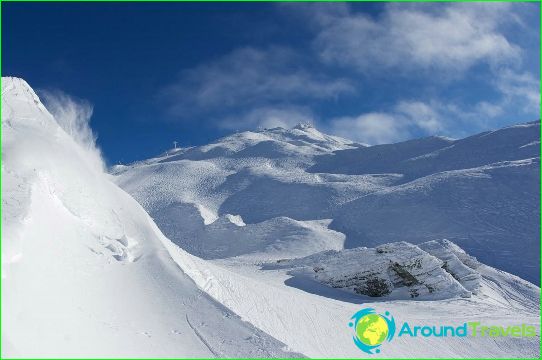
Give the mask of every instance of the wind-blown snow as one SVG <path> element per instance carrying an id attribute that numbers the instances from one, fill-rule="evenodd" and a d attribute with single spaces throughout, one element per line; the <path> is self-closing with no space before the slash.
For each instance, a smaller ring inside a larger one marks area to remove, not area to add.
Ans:
<path id="1" fill-rule="evenodd" d="M 86 149 L 73 140 L 56 122 L 26 83 L 18 78 L 2 78 L 2 303 L 2 356 L 7 357 L 173 357 L 246 357 L 293 356 L 284 350 L 284 345 L 241 320 L 234 314 L 202 292 L 171 258 L 164 245 L 169 243 L 138 203 L 112 183 L 104 173 L 100 173 L 85 154 Z"/>

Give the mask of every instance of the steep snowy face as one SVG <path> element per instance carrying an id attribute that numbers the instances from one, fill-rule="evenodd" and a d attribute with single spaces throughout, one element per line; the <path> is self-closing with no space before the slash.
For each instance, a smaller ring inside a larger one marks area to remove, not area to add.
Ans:
<path id="1" fill-rule="evenodd" d="M 540 121 L 518 125 L 457 140 L 441 137 L 432 137 L 391 144 L 367 147 L 324 134 L 310 126 L 301 125 L 291 129 L 278 128 L 235 134 L 205 146 L 176 150 L 157 158 L 114 169 L 117 183 L 141 203 L 169 238 L 199 256 L 212 258 L 243 255 L 243 245 L 236 241 L 234 253 L 220 252 L 207 255 L 207 244 L 213 244 L 218 224 L 213 229 L 205 227 L 227 214 L 238 216 L 249 226 L 235 230 L 235 239 L 246 238 L 252 228 L 265 228 L 265 223 L 286 217 L 296 221 L 332 220 L 328 230 L 344 234 L 344 248 L 376 245 L 404 240 L 416 244 L 440 238 L 450 239 L 485 263 L 515 274 L 535 283 L 539 283 L 539 182 L 539 143 Z M 204 224 L 195 237 L 194 230 L 176 225 L 188 218 L 203 219 Z M 314 236 L 304 236 L 308 248 L 296 254 L 306 255 L 310 253 Z M 252 243 L 247 242 L 245 254 L 257 252 Z M 336 243 L 325 240 L 327 250 L 336 250 Z M 272 243 L 264 241 L 261 246 L 272 247 Z"/>
<path id="2" fill-rule="evenodd" d="M 111 182 L 101 170 L 99 161 L 61 128 L 25 81 L 15 78 L 2 78 L 2 355 L 10 357 L 75 357 L 79 356 L 110 357 L 162 356 L 177 357 L 213 357 L 292 356 L 282 350 L 284 345 L 244 322 L 202 292 L 172 259 L 166 247 L 172 246 L 137 202 Z"/>

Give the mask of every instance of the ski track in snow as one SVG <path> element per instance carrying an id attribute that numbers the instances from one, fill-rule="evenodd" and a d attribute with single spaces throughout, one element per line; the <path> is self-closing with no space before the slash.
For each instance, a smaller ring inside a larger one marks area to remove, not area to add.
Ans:
<path id="1" fill-rule="evenodd" d="M 213 350 L 213 349 L 205 339 L 199 332 L 196 327 L 192 325 L 189 319 L 188 314 L 186 314 L 186 321 L 194 333 L 207 348 L 215 357 L 220 357 L 220 354 Z"/>

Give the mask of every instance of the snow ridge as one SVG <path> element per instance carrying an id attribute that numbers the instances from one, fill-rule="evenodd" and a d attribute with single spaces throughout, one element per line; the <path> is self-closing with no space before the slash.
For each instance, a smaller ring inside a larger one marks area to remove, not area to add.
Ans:
<path id="1" fill-rule="evenodd" d="M 138 203 L 85 160 L 85 149 L 75 142 L 56 122 L 39 101 L 35 94 L 23 80 L 15 78 L 2 78 L 2 293 L 2 357 L 142 357 L 282 357 L 299 356 L 286 350 L 284 345 L 241 319 L 198 288 L 173 260 L 165 247 L 169 242 Z"/>

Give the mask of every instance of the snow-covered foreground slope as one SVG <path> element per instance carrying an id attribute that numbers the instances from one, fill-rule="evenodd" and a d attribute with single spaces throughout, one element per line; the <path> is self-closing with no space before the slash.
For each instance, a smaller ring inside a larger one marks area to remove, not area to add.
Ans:
<path id="1" fill-rule="evenodd" d="M 449 298 L 441 300 L 394 300 L 363 296 L 332 287 L 303 274 L 292 273 L 290 268 L 279 266 L 282 262 L 261 266 L 248 264 L 245 259 L 234 258 L 209 262 L 189 255 L 177 248 L 176 262 L 188 265 L 188 273 L 203 289 L 242 317 L 267 333 L 284 342 L 293 350 L 310 357 L 344 357 L 357 358 L 366 356 L 354 344 L 348 323 L 353 314 L 362 308 L 371 307 L 382 313 L 389 311 L 398 323 L 407 322 L 414 326 L 461 325 L 466 322 L 479 322 L 487 326 L 515 326 L 521 324 L 533 326 L 538 330 L 535 337 L 439 337 L 397 337 L 390 343 L 382 346 L 382 352 L 370 357 L 471 357 L 539 357 L 540 334 L 539 329 L 539 288 L 510 274 L 479 264 L 476 270 L 479 285 L 472 297 L 463 297 L 458 293 L 448 292 Z M 345 273 L 359 267 L 356 259 L 348 260 L 339 253 L 339 257 L 329 257 L 328 260 L 335 264 L 343 262 L 334 269 Z M 326 261 L 316 261 L 302 264 L 310 268 L 327 267 Z M 453 250 L 447 249 L 439 254 L 443 259 L 452 256 Z M 461 272 L 459 263 L 450 262 L 455 271 Z M 468 263 L 470 258 L 466 256 L 462 260 Z M 465 286 L 470 286 L 465 278 Z"/>
<path id="2" fill-rule="evenodd" d="M 58 125 L 26 83 L 17 78 L 2 78 L 2 357 L 89 357 L 102 356 L 142 357 L 214 357 L 293 356 L 283 350 L 284 345 L 245 322 L 199 289 L 172 259 L 165 247 L 170 244 L 139 204 L 110 181 L 100 168 L 100 160 L 88 149 L 77 143 Z"/>
<path id="3" fill-rule="evenodd" d="M 140 202 L 168 237 L 191 253 L 207 258 L 214 258 L 243 255 L 243 247 L 237 244 L 232 252 L 216 251 L 218 231 L 221 241 L 231 244 L 244 241 L 246 254 L 271 251 L 264 259 L 273 259 L 274 244 L 268 240 L 274 237 L 278 247 L 284 247 L 289 240 L 266 231 L 268 222 L 291 218 L 292 232 L 299 232 L 300 221 L 324 220 L 331 224 L 319 241 L 314 234 L 304 236 L 305 250 L 296 247 L 301 256 L 323 250 L 326 243 L 329 249 L 337 249 L 337 241 L 327 241 L 338 232 L 344 237 L 344 248 L 375 245 L 404 240 L 415 244 L 441 238 L 450 239 L 485 263 L 518 275 L 534 283 L 539 283 L 539 213 L 540 155 L 539 151 L 540 123 L 536 121 L 481 134 L 460 140 L 433 137 L 386 145 L 367 147 L 342 139 L 331 138 L 308 126 L 299 126 L 293 129 L 278 128 L 234 134 L 206 146 L 172 150 L 156 158 L 113 169 L 118 184 Z M 240 217 L 247 227 L 235 227 L 225 224 L 208 225 L 228 214 Z M 243 239 L 264 237 L 267 241 L 249 241 Z M 186 226 L 186 222 L 201 224 L 198 228 Z"/>

